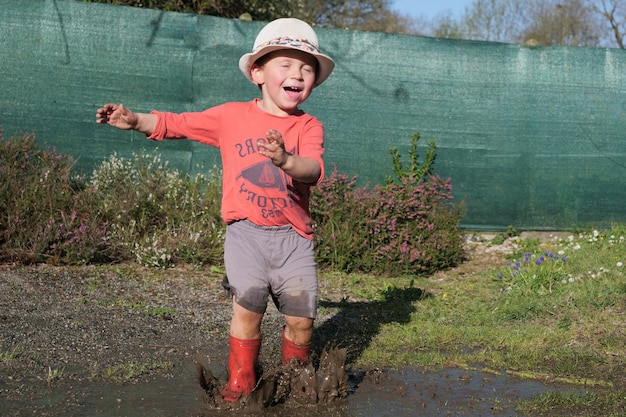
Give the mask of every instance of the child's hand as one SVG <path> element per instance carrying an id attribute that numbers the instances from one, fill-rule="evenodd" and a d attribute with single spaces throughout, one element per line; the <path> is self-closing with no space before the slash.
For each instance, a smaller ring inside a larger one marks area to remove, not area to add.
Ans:
<path id="1" fill-rule="evenodd" d="M 260 153 L 271 159 L 273 164 L 281 169 L 287 162 L 290 155 L 284 148 L 284 141 L 281 134 L 274 129 L 271 129 L 266 133 L 267 143 L 259 142 L 258 145 L 260 149 Z"/>
<path id="2" fill-rule="evenodd" d="M 127 130 L 137 128 L 138 118 L 136 114 L 122 105 L 124 104 L 111 104 L 109 103 L 98 109 L 96 113 L 96 123 L 103 124 L 108 124 L 117 128 Z"/>

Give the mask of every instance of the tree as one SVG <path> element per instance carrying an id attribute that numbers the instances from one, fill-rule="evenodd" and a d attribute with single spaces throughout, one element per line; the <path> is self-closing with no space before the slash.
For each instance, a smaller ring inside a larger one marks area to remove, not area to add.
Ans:
<path id="1" fill-rule="evenodd" d="M 600 22 L 589 7 L 585 5 L 583 0 L 572 0 L 565 2 L 535 0 L 532 14 L 530 19 L 530 23 L 520 36 L 519 43 L 535 45 L 559 45 L 589 47 L 595 47 L 600 45 Z"/>
<path id="2" fill-rule="evenodd" d="M 461 21 L 462 32 L 464 31 L 467 39 L 504 42 L 508 42 L 513 43 L 518 37 L 527 21 L 527 10 L 523 0 L 475 0 L 471 6 L 467 7 Z"/>
<path id="3" fill-rule="evenodd" d="M 292 16 L 298 2 L 297 0 L 87 0 L 93 2 L 114 4 L 171 11 L 191 13 L 210 15 L 231 18 L 237 18 L 247 13 L 255 20 L 271 20 L 278 16 L 285 17 Z"/>
<path id="4" fill-rule="evenodd" d="M 618 45 L 620 45 L 626 22 L 626 0 L 476 0 L 467 8 L 459 20 L 449 19 L 441 19 L 435 29 L 434 36 L 453 37 L 478 40 L 537 45 L 601 46 L 602 41 L 609 38 L 603 31 L 599 16 L 603 16 L 613 30 Z"/>
<path id="5" fill-rule="evenodd" d="M 433 25 L 433 36 L 438 38 L 442 38 L 461 39 L 466 38 L 466 33 L 460 22 L 455 19 L 451 14 L 444 14 L 446 13 L 436 16 Z"/>
<path id="6" fill-rule="evenodd" d="M 609 33 L 608 38 L 613 38 L 619 48 L 624 49 L 624 34 L 626 31 L 626 1 L 622 0 L 602 0 L 594 2 L 591 7 L 594 12 L 600 15 L 603 20 L 605 25 L 609 27 Z"/>
<path id="7" fill-rule="evenodd" d="M 172 11 L 210 15 L 229 18 L 238 18 L 244 15 L 254 20 L 268 21 L 281 17 L 297 17 L 313 25 L 323 27 L 375 31 L 397 33 L 418 33 L 417 27 L 424 26 L 423 22 L 400 14 L 392 10 L 390 0 L 89 0 L 93 2 L 107 3 Z"/>
<path id="8" fill-rule="evenodd" d="M 414 22 L 410 18 L 402 16 L 391 9 L 391 2 L 387 0 L 332 0 L 328 1 L 322 0 L 301 0 L 295 16 L 321 27 L 400 33 L 410 33 L 414 31 L 412 27 Z"/>

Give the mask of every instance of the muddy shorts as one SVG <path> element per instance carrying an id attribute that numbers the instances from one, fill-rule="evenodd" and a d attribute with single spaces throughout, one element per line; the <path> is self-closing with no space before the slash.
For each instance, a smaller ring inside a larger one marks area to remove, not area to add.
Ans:
<path id="1" fill-rule="evenodd" d="M 226 229 L 224 255 L 227 278 L 224 279 L 223 285 L 229 296 L 233 296 L 239 305 L 250 311 L 262 314 L 266 311 L 269 296 L 271 296 L 278 310 L 283 314 L 290 316 L 312 318 L 316 318 L 317 284 L 317 270 L 314 255 L 313 242 L 299 235 L 291 226 L 269 227 L 259 226 L 245 220 L 229 224 Z"/>

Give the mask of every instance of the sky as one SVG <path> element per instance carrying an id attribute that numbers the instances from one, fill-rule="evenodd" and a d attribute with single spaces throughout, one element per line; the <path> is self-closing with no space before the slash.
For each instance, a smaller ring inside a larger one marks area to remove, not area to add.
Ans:
<path id="1" fill-rule="evenodd" d="M 404 14 L 410 15 L 414 17 L 424 16 L 430 20 L 441 13 L 452 11 L 453 15 L 457 17 L 461 15 L 465 9 L 466 6 L 472 5 L 473 0 L 395 0 L 391 2 L 393 9 Z"/>

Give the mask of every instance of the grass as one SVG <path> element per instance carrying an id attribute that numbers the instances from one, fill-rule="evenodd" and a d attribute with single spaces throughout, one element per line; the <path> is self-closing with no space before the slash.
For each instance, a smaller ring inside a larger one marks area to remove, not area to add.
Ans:
<path id="1" fill-rule="evenodd" d="M 534 401 L 520 404 L 520 410 L 538 415 L 555 415 L 552 406 L 568 415 L 610 415 L 626 409 L 626 391 L 623 370 L 626 365 L 626 328 L 623 318 L 626 311 L 626 281 L 624 264 L 626 260 L 626 228 L 618 226 L 606 232 L 592 231 L 573 234 L 567 238 L 545 244 L 533 239 L 525 240 L 513 237 L 517 251 L 502 258 L 501 265 L 489 266 L 458 276 L 443 272 L 432 277 L 402 277 L 393 282 L 398 291 L 418 287 L 426 296 L 410 301 L 409 318 L 400 321 L 388 320 L 380 324 L 380 329 L 355 361 L 356 366 L 420 366 L 432 368 L 453 367 L 468 367 L 539 380 L 569 384 L 594 390 L 580 397 L 545 394 Z M 389 284 L 378 277 L 361 275 L 344 278 L 342 283 L 349 291 L 345 298 L 367 299 L 376 304 L 382 295 L 390 290 Z"/>
<path id="2" fill-rule="evenodd" d="M 116 299 L 106 299 L 99 301 L 99 304 L 108 306 L 128 309 L 144 313 L 150 316 L 154 316 L 166 319 L 171 319 L 172 316 L 179 314 L 178 310 L 165 307 L 156 307 L 148 306 L 145 301 L 137 300 L 130 301 L 125 299 L 118 298 Z"/>
<path id="3" fill-rule="evenodd" d="M 61 369 L 48 367 L 48 373 L 46 379 L 49 385 L 50 384 L 62 378 L 64 373 L 64 368 Z"/>
<path id="4" fill-rule="evenodd" d="M 102 375 L 103 378 L 112 380 L 118 383 L 124 383 L 144 375 L 152 373 L 156 371 L 161 371 L 170 369 L 173 365 L 169 362 L 156 361 L 151 363 L 138 363 L 134 362 L 122 364 L 107 368 Z"/>
<path id="5" fill-rule="evenodd" d="M 15 347 L 10 350 L 2 350 L 0 345 L 0 362 L 8 362 L 17 357 L 21 354 L 20 353 L 17 347 Z"/>

